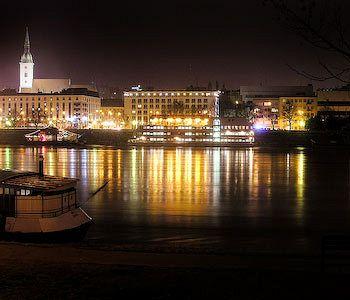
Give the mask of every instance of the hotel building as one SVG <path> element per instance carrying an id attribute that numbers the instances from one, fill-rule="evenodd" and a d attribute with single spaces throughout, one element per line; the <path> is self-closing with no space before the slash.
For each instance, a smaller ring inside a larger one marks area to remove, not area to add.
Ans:
<path id="1" fill-rule="evenodd" d="M 124 115 L 126 126 L 129 128 L 137 128 L 140 126 L 150 124 L 151 119 L 158 116 L 174 116 L 179 115 L 208 117 L 206 118 L 218 117 L 218 105 L 219 91 L 195 91 L 175 90 L 163 91 L 130 91 L 124 92 Z"/>

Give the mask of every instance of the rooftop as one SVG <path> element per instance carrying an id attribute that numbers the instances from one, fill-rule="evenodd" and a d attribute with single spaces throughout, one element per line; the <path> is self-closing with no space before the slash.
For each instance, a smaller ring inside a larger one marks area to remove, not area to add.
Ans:
<path id="1" fill-rule="evenodd" d="M 1 184 L 4 184 L 23 188 L 27 188 L 45 191 L 55 190 L 71 186 L 79 180 L 71 178 L 60 177 L 45 175 L 41 178 L 38 173 L 32 172 L 23 172 L 7 170 L 0 170 L 0 180 Z"/>
<path id="2" fill-rule="evenodd" d="M 66 89 L 61 91 L 62 92 L 44 93 L 19 93 L 16 91 L 12 89 L 7 89 L 0 91 L 0 95 L 9 96 L 24 96 L 28 95 L 33 96 L 44 95 L 42 96 L 63 95 L 84 95 L 94 97 L 99 97 L 99 96 L 98 92 L 92 91 L 86 88 L 70 88 Z"/>
<path id="3" fill-rule="evenodd" d="M 101 107 L 124 107 L 124 103 L 123 99 L 101 99 Z"/>

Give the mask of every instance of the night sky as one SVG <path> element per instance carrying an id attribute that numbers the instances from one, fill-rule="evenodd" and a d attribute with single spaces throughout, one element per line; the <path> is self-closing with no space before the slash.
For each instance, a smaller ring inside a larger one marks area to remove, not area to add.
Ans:
<path id="1" fill-rule="evenodd" d="M 241 85 L 255 85 L 259 84 L 280 85 L 306 84 L 311 81 L 296 74 L 287 67 L 287 63 L 299 66 L 309 70 L 317 70 L 313 51 L 292 34 L 278 24 L 271 9 L 264 7 L 259 0 L 234 1 L 129 1 L 110 3 L 106 1 L 6 1 L 1 6 L 0 31 L 1 36 L 0 59 L 0 87 L 17 87 L 20 54 L 22 55 L 25 26 L 29 26 L 31 42 L 31 51 L 34 57 L 36 78 L 71 78 L 74 83 L 92 82 L 125 88 L 138 83 L 159 88 L 183 88 L 190 84 L 208 85 L 208 81 L 225 83 L 226 87 L 235 88 Z M 327 86 L 331 83 L 322 83 Z"/>

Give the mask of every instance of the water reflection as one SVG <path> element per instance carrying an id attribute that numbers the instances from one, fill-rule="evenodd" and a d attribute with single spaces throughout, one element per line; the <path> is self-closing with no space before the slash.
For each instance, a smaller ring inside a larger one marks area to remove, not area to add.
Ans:
<path id="1" fill-rule="evenodd" d="M 276 195 L 285 192 L 288 197 L 296 200 L 296 218 L 302 220 L 304 215 L 305 166 L 308 160 L 303 150 L 293 153 L 274 155 L 270 153 L 256 152 L 254 148 L 236 150 L 215 148 L 201 149 L 182 148 L 172 149 L 143 149 L 121 150 L 86 149 L 22 148 L 2 147 L 0 151 L 0 167 L 24 170 L 36 170 L 36 157 L 40 150 L 45 156 L 45 173 L 52 175 L 76 177 L 81 180 L 80 187 L 85 196 L 104 182 L 109 179 L 108 192 L 106 202 L 122 200 L 128 204 L 130 209 L 145 209 L 145 213 L 170 214 L 207 214 L 212 215 L 234 211 L 241 212 L 243 208 L 248 215 L 257 216 L 272 205 L 271 201 L 277 201 Z"/>
<path id="2" fill-rule="evenodd" d="M 119 150 L 105 149 L 86 149 L 24 148 L 0 147 L 0 168 L 6 168 L 24 170 L 36 170 L 38 152 L 43 152 L 45 159 L 45 173 L 52 175 L 67 176 L 80 178 L 79 187 L 82 200 L 87 199 L 90 192 L 95 190 L 109 179 L 109 183 L 104 190 L 85 205 L 86 209 L 96 219 L 96 230 L 100 232 L 114 234 L 119 224 L 166 227 L 167 226 L 184 226 L 195 228 L 238 226 L 241 230 L 250 227 L 258 231 L 262 228 L 300 228 L 341 223 L 343 227 L 350 226 L 349 216 L 350 211 L 348 197 L 348 155 L 315 154 L 303 149 L 293 149 L 289 151 L 255 149 L 185 148 L 168 149 L 164 148 Z"/>

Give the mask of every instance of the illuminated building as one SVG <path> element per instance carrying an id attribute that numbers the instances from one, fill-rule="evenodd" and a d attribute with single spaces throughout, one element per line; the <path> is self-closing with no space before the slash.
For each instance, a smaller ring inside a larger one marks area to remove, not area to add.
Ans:
<path id="1" fill-rule="evenodd" d="M 246 119 L 240 118 L 223 118 L 219 120 L 219 130 L 215 132 L 215 121 L 217 121 L 217 118 L 210 118 L 199 115 L 195 116 L 189 116 L 180 115 L 176 116 L 156 116 L 150 119 L 150 124 L 141 126 L 137 131 L 134 142 L 141 143 L 196 143 L 200 144 L 211 143 L 241 143 L 250 144 L 254 142 L 254 134 L 252 130 L 251 125 Z M 215 136 L 216 132 L 220 136 Z"/>
<path id="2" fill-rule="evenodd" d="M 30 50 L 30 45 L 29 32 L 27 27 L 26 32 L 24 44 L 24 51 L 21 57 L 20 62 L 20 78 L 19 93 L 55 93 L 60 92 L 65 89 L 72 88 L 82 88 L 84 87 L 93 90 L 91 86 L 86 85 L 82 86 L 78 86 L 72 85 L 70 79 L 38 79 L 34 78 L 34 65 L 33 56 Z"/>
<path id="3" fill-rule="evenodd" d="M 130 128 L 136 128 L 140 126 L 150 124 L 150 120 L 155 116 L 166 115 L 201 116 L 210 118 L 215 116 L 218 103 L 219 91 L 193 91 L 181 90 L 159 91 L 133 91 L 124 92 L 124 111 L 126 126 Z"/>
<path id="4" fill-rule="evenodd" d="M 280 105 L 279 109 L 280 113 L 278 122 L 280 129 L 293 130 L 305 130 L 305 125 L 307 120 L 315 116 L 316 116 L 318 107 L 316 97 L 284 97 L 280 99 Z"/>
<path id="5" fill-rule="evenodd" d="M 30 45 L 28 28 L 26 28 L 26 32 L 24 46 L 24 52 L 22 56 L 21 55 L 20 66 L 20 85 L 19 89 L 20 93 L 23 89 L 31 89 L 33 84 L 34 72 L 34 64 L 32 55 L 30 51 Z"/>
<path id="6" fill-rule="evenodd" d="M 244 103 L 249 104 L 253 108 L 252 117 L 255 129 L 284 129 L 284 127 L 280 127 L 281 123 L 279 122 L 281 115 L 280 107 L 282 98 L 290 98 L 292 97 L 297 98 L 306 97 L 306 98 L 314 96 L 313 87 L 312 85 L 300 86 L 266 86 L 261 85 L 257 86 L 240 86 L 240 94 Z"/>
<path id="7" fill-rule="evenodd" d="M 99 114 L 100 120 L 99 122 L 100 128 L 111 129 L 121 129 L 125 127 L 124 116 L 124 104 L 123 100 L 117 99 L 101 99 L 101 106 Z"/>
<path id="8" fill-rule="evenodd" d="M 70 79 L 34 79 L 34 63 L 30 48 L 29 32 L 27 27 L 25 38 L 24 47 L 24 51 L 20 61 L 20 79 L 19 92 L 12 90 L 5 90 L 0 93 L 0 122 L 3 127 L 41 126 L 52 125 L 62 127 L 86 128 L 97 127 L 99 116 L 101 101 L 95 87 L 88 85 L 72 85 Z"/>
<path id="9" fill-rule="evenodd" d="M 318 101 L 318 114 L 325 116 L 332 116 L 339 119 L 346 118 L 350 117 L 350 89 L 349 85 L 340 88 L 334 89 L 323 89 L 317 91 Z"/>
<path id="10" fill-rule="evenodd" d="M 92 91 L 85 89 L 75 89 L 71 88 L 58 93 L 26 93 L 0 92 L 0 113 L 2 126 L 12 127 L 31 126 L 44 126 L 49 124 L 60 127 L 67 128 L 71 127 L 80 128 L 95 127 L 98 121 L 101 102 L 97 92 Z"/>

